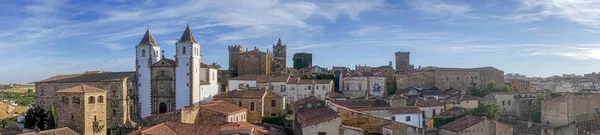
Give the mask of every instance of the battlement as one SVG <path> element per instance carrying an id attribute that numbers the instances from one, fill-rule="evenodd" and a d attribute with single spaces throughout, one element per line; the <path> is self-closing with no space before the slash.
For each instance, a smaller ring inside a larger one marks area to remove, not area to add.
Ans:
<path id="1" fill-rule="evenodd" d="M 405 52 L 399 51 L 394 54 L 396 55 L 410 55 L 410 52 Z"/>
<path id="2" fill-rule="evenodd" d="M 240 45 L 228 45 L 228 50 L 231 51 L 239 51 L 243 50 L 243 47 Z"/>

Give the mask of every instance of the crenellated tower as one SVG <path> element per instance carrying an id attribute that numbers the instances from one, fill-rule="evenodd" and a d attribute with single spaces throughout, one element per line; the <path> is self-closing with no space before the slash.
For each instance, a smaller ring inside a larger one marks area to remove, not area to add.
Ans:
<path id="1" fill-rule="evenodd" d="M 175 71 L 176 82 L 175 83 L 175 90 L 176 104 L 175 102 L 176 109 L 180 109 L 192 105 L 192 100 L 191 102 L 192 95 L 200 94 L 200 71 L 201 65 L 200 44 L 196 41 L 194 37 L 191 29 L 189 24 L 177 43 L 176 41 L 176 53 L 175 58 L 177 63 Z"/>
<path id="2" fill-rule="evenodd" d="M 151 91 L 151 66 L 158 61 L 161 60 L 161 55 L 160 46 L 156 42 L 148 29 L 140 42 L 136 47 L 136 72 L 138 79 L 138 94 L 141 109 L 140 112 L 141 117 L 145 117 L 150 115 L 151 113 L 150 95 Z"/>
<path id="3" fill-rule="evenodd" d="M 239 57 L 243 51 L 243 47 L 240 45 L 230 45 L 228 46 L 229 54 L 229 71 L 231 71 L 233 73 L 237 73 L 238 71 L 238 61 Z"/>

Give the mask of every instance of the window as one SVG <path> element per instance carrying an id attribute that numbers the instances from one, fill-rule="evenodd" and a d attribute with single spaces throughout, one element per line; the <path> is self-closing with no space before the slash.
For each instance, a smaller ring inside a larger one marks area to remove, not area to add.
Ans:
<path id="1" fill-rule="evenodd" d="M 94 104 L 95 102 L 95 97 L 91 96 L 90 96 L 88 100 L 89 105 L 90 104 Z"/>
<path id="2" fill-rule="evenodd" d="M 394 121 L 396 121 L 396 117 L 394 116 L 393 116 L 390 118 Z"/>
<path id="3" fill-rule="evenodd" d="M 238 102 L 238 106 L 242 107 L 240 106 L 242 106 L 242 102 Z"/>
<path id="4" fill-rule="evenodd" d="M 63 98 L 62 96 L 62 100 L 63 104 L 68 104 L 68 99 L 69 101 L 68 97 L 64 96 Z"/>
<path id="5" fill-rule="evenodd" d="M 315 86 L 315 89 L 318 90 L 318 86 Z"/>
<path id="6" fill-rule="evenodd" d="M 422 111 L 422 117 L 425 119 L 426 118 L 425 111 Z"/>
<path id="7" fill-rule="evenodd" d="M 271 107 L 276 107 L 276 100 L 271 100 Z"/>
<path id="8" fill-rule="evenodd" d="M 437 110 L 433 109 L 432 116 L 436 116 L 436 111 Z"/>
<path id="9" fill-rule="evenodd" d="M 94 121 L 97 121 L 97 117 L 95 115 L 94 117 Z"/>
<path id="10" fill-rule="evenodd" d="M 511 105 L 511 101 L 509 99 L 508 103 L 509 107 Z"/>
<path id="11" fill-rule="evenodd" d="M 118 115 L 116 113 L 116 110 L 112 110 L 112 115 L 114 116 Z"/>
<path id="12" fill-rule="evenodd" d="M 326 132 L 318 132 L 318 135 L 326 135 Z"/>
<path id="13" fill-rule="evenodd" d="M 308 86 L 308 90 L 311 90 L 311 86 Z"/>
<path id="14" fill-rule="evenodd" d="M 280 86 L 281 90 L 279 91 L 284 92 L 286 91 L 286 89 L 285 85 L 282 85 Z"/>
<path id="15" fill-rule="evenodd" d="M 405 121 L 411 121 L 411 117 L 410 116 L 406 116 Z"/>
<path id="16" fill-rule="evenodd" d="M 80 102 L 80 101 L 79 97 L 73 97 L 72 99 L 73 101 L 72 102 L 76 104 L 79 104 Z"/>
<path id="17" fill-rule="evenodd" d="M 186 53 L 186 47 L 183 47 L 182 50 L 182 54 L 185 55 Z"/>
<path id="18" fill-rule="evenodd" d="M 103 103 L 103 99 L 104 101 L 103 96 L 99 96 L 98 99 L 98 103 Z"/>
<path id="19" fill-rule="evenodd" d="M 505 105 L 505 101 L 502 101 L 502 105 L 504 106 Z"/>
<path id="20" fill-rule="evenodd" d="M 358 84 L 358 89 L 361 90 L 362 90 L 362 84 Z"/>
<path id="21" fill-rule="evenodd" d="M 327 86 L 323 85 L 322 88 L 323 90 L 327 90 L 326 89 L 325 87 Z"/>
<path id="22" fill-rule="evenodd" d="M 142 57 L 145 57 L 145 49 L 142 49 Z"/>
<path id="23" fill-rule="evenodd" d="M 271 84 L 269 89 L 271 90 L 274 90 L 274 86 L 272 85 Z"/>
<path id="24" fill-rule="evenodd" d="M 254 106 L 254 102 L 251 102 L 250 105 L 250 110 L 253 111 L 255 110 Z"/>
<path id="25" fill-rule="evenodd" d="M 271 116 L 277 116 L 276 113 L 271 113 Z"/>

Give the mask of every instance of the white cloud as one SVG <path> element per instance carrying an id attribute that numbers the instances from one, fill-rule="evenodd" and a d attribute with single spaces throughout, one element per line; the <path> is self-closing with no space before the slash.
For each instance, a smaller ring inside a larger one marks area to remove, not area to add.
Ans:
<path id="1" fill-rule="evenodd" d="M 523 32 L 529 32 L 538 30 L 538 28 L 529 28 L 522 31 Z"/>
<path id="2" fill-rule="evenodd" d="M 437 16 L 460 16 L 467 17 L 466 13 L 468 13 L 474 10 L 473 9 L 470 4 L 458 3 L 448 3 L 447 1 L 433 0 L 414 0 L 410 1 L 407 1 L 408 5 L 409 5 L 415 10 L 424 13 Z"/>
<path id="3" fill-rule="evenodd" d="M 575 22 L 581 24 L 596 27 L 600 27 L 600 9 L 597 7 L 600 7 L 600 1 L 588 0 L 520 0 L 521 6 L 517 11 L 520 13 L 516 15 L 509 18 L 514 21 L 525 22 L 532 22 L 546 19 L 552 17 L 556 17 Z"/>

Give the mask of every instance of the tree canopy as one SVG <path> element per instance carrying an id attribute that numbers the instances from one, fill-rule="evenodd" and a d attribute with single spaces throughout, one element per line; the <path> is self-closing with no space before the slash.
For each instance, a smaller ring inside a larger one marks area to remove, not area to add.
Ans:
<path id="1" fill-rule="evenodd" d="M 477 107 L 473 109 L 467 109 L 462 111 L 459 115 L 455 116 L 437 116 L 433 118 L 434 122 L 434 127 L 439 128 L 437 127 L 441 126 L 468 115 L 475 116 L 483 116 L 489 119 L 495 120 L 499 118 L 500 116 L 498 106 L 492 102 L 480 101 Z"/>
<path id="2" fill-rule="evenodd" d="M 36 129 L 43 130 L 54 129 L 58 127 L 58 122 L 56 109 L 53 107 L 51 107 L 50 111 L 47 111 L 42 108 L 38 106 L 34 106 L 29 109 L 26 114 L 25 117 L 24 127 L 30 129 Z"/>
<path id="3" fill-rule="evenodd" d="M 221 69 L 223 67 L 221 65 L 215 62 L 212 62 L 211 65 L 212 66 L 218 69 Z"/>
<path id="4" fill-rule="evenodd" d="M 541 95 L 537 95 L 535 99 L 532 101 L 530 106 L 527 111 L 527 113 L 529 117 L 533 122 L 540 123 L 541 121 L 541 111 L 542 101 L 547 99 L 549 97 L 543 94 L 539 94 Z"/>
<path id="5" fill-rule="evenodd" d="M 471 95 L 475 96 L 482 97 L 489 95 L 490 93 L 497 92 L 514 92 L 514 90 L 509 86 L 505 84 L 499 83 L 488 83 L 481 87 L 470 87 L 468 90 L 468 94 Z"/>

